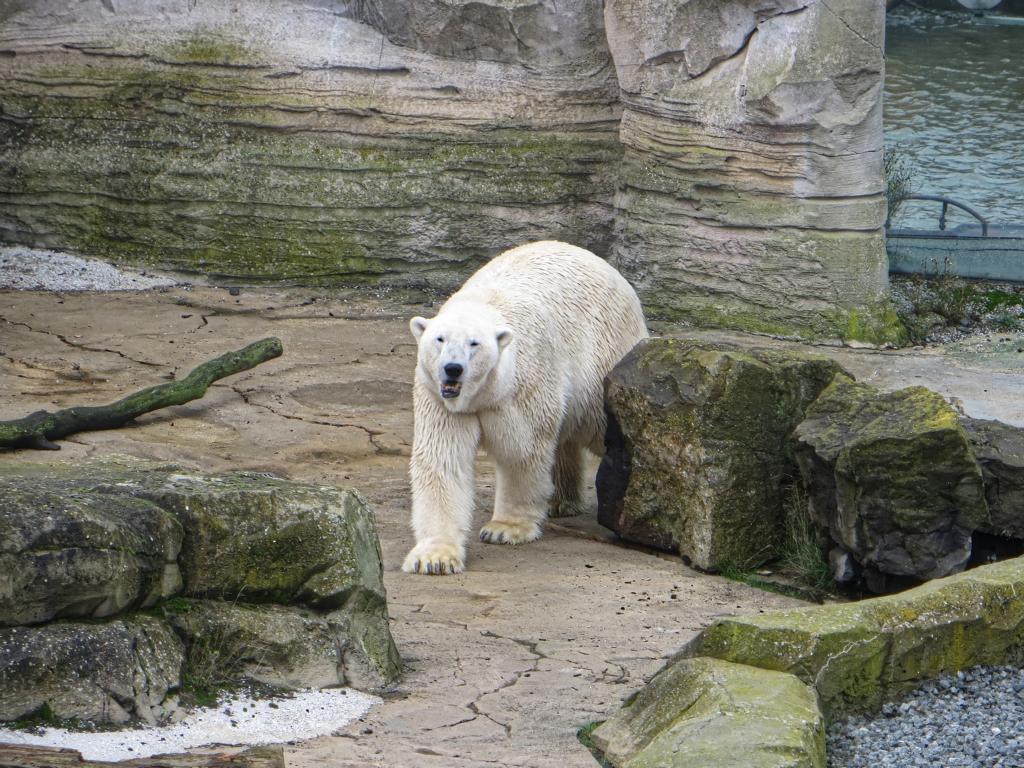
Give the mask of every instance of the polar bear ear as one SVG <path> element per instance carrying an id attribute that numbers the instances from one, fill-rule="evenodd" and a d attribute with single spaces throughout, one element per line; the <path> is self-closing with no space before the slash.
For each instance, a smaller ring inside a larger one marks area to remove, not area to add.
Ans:
<path id="1" fill-rule="evenodd" d="M 513 339 L 513 334 L 510 328 L 501 325 L 496 332 L 496 339 L 499 347 L 499 351 L 504 350 Z"/>
<path id="2" fill-rule="evenodd" d="M 425 330 L 428 322 L 428 320 L 420 316 L 416 316 L 411 319 L 409 323 L 410 329 L 414 337 L 418 340 Z"/>

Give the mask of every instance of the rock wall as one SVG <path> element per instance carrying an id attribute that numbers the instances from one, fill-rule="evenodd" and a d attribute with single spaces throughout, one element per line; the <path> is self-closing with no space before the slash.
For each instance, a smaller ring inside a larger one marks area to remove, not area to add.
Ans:
<path id="1" fill-rule="evenodd" d="M 436 29 L 386 3 L 293 2 L 289 0 L 219 3 L 190 0 L 89 0 L 69 5 L 61 0 L 45 0 L 8 9 L 0 30 L 0 144 L 3 148 L 2 239 L 223 276 L 321 282 L 455 283 L 496 250 L 532 239 L 556 237 L 607 252 L 617 157 L 618 89 L 606 49 L 593 45 L 562 48 L 557 28 L 535 36 L 527 23 L 460 52 L 443 47 L 446 40 L 473 41 L 490 33 L 470 20 L 436 19 Z M 600 31 L 600 2 L 569 2 L 565 23 L 585 18 Z M 437 3 L 438 7 L 513 14 L 530 3 Z M 353 16 L 379 23 L 404 48 Z"/>
<path id="2" fill-rule="evenodd" d="M 851 0 L 607 0 L 254 0 L 245 4 L 184 0 L 41 0 L 0 6 L 0 241 L 76 250 L 119 260 L 235 278 L 451 287 L 500 249 L 532 239 L 564 238 L 609 257 L 635 282 L 651 316 L 755 330 L 884 340 L 895 332 L 882 303 L 886 280 L 882 235 L 881 98 L 883 8 Z"/>
<path id="3" fill-rule="evenodd" d="M 882 179 L 882 91 L 884 7 L 861 0 L 766 0 L 725 0 L 679 3 L 668 0 L 607 0 L 607 33 L 622 92 L 621 137 L 625 150 L 616 203 L 619 229 L 612 260 L 636 285 L 653 313 L 705 325 L 722 325 L 774 332 L 833 335 L 837 326 L 848 336 L 886 339 L 898 324 L 882 308 L 886 263 L 882 225 L 886 209 Z"/>

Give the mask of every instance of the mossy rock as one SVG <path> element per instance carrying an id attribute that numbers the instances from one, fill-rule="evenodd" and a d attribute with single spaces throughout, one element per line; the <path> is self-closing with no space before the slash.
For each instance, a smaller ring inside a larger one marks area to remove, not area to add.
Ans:
<path id="1" fill-rule="evenodd" d="M 182 527 L 174 516 L 150 502 L 121 495 L 98 494 L 68 488 L 56 482 L 42 482 L 34 474 L 22 475 L 16 466 L 0 465 L 0 496 L 3 500 L 3 512 L 0 516 L 0 626 L 33 624 L 62 617 L 100 618 L 151 605 L 181 589 L 181 576 L 176 560 L 182 544 Z"/>
<path id="2" fill-rule="evenodd" d="M 154 723 L 164 720 L 175 708 L 174 694 L 180 686 L 184 654 L 182 642 L 167 624 L 153 617 L 135 616 L 130 618 L 91 623 L 59 622 L 41 626 L 0 628 L 0 721 L 13 721 L 45 709 L 57 719 L 90 721 L 98 723 L 123 723 L 131 721 Z"/>
<path id="3" fill-rule="evenodd" d="M 817 707 L 814 690 L 791 674 L 761 669 L 709 658 L 678 659 L 661 670 L 637 695 L 592 734 L 592 741 L 614 768 L 825 768 L 825 723 Z"/>
<path id="4" fill-rule="evenodd" d="M 982 532 L 1002 537 L 1024 540 L 1024 429 L 997 421 L 965 418 L 961 420 L 971 444 L 976 458 L 982 470 L 989 515 L 978 528 Z"/>
<path id="5" fill-rule="evenodd" d="M 606 382 L 606 409 L 610 417 L 605 456 L 598 473 L 599 521 L 629 540 L 677 551 L 695 566 L 711 571 L 724 566 L 749 567 L 777 556 L 781 538 L 784 482 L 797 473 L 786 441 L 806 409 L 842 368 L 828 358 L 792 352 L 674 339 L 652 339 L 639 344 L 609 375 Z"/>
<path id="6" fill-rule="evenodd" d="M 135 600 L 135 605 L 150 606 L 157 598 L 181 595 L 158 605 L 158 614 L 171 615 L 184 606 L 211 605 L 218 599 L 236 605 L 204 609 L 209 625 L 234 645 L 275 642 L 276 662 L 269 664 L 268 682 L 292 685 L 305 676 L 311 686 L 321 679 L 372 689 L 384 688 L 398 676 L 401 664 L 390 633 L 379 544 L 371 508 L 356 490 L 290 482 L 266 474 L 240 472 L 211 475 L 193 474 L 175 466 L 138 461 L 124 457 L 108 457 L 97 460 L 56 464 L 17 463 L 4 466 L 6 482 L 34 488 L 54 503 L 41 512 L 74 519 L 79 510 L 138 511 L 164 521 L 177 535 L 173 549 L 175 581 L 153 577 L 161 588 Z M 90 543 L 89 530 L 67 524 L 66 544 L 70 547 Z M 107 527 L 123 537 L 142 526 L 145 520 Z M 247 604 L 267 604 L 264 628 L 258 626 L 259 610 L 246 611 Z M 334 659 L 331 674 L 315 657 L 321 651 Z M 288 638 L 299 638 L 307 633 L 305 657 Z M 192 603 L 184 597 L 210 599 Z M 63 596 L 66 585 L 55 591 Z M 143 542 L 133 543 L 144 552 Z"/>
<path id="7" fill-rule="evenodd" d="M 275 605 L 253 605 L 215 600 L 197 600 L 185 599 L 166 606 L 164 612 L 179 635 L 185 639 L 187 649 L 185 675 L 186 684 L 210 691 L 243 680 L 252 680 L 278 688 L 293 689 L 349 685 L 363 690 L 383 688 L 398 676 L 400 661 L 388 636 L 381 647 L 366 641 L 366 633 L 356 630 L 357 612 L 341 610 L 324 614 L 308 609 Z"/>
<path id="8" fill-rule="evenodd" d="M 177 516 L 185 530 L 180 562 L 187 596 L 212 597 L 250 602 L 300 603 L 323 610 L 341 607 L 359 590 L 369 590 L 384 599 L 380 553 L 372 512 L 361 495 L 355 490 L 295 483 L 263 474 L 239 472 L 219 475 L 199 475 L 158 471 L 130 476 L 115 485 L 100 483 L 94 487 L 105 492 L 116 491 L 151 501 Z"/>
<path id="9" fill-rule="evenodd" d="M 1015 663 L 1020 660 L 1024 633 L 1024 558 L 1016 558 L 933 581 L 902 593 L 856 602 L 777 611 L 757 615 L 720 619 L 704 630 L 679 653 L 680 658 L 706 656 L 771 670 L 789 672 L 815 688 L 829 718 L 846 711 L 868 711 L 933 677 L 981 664 Z"/>
<path id="10" fill-rule="evenodd" d="M 863 567 L 870 587 L 884 592 L 888 577 L 927 579 L 942 577 L 963 569 L 971 554 L 971 535 L 988 517 L 981 472 L 955 410 L 938 394 L 919 386 L 887 393 L 839 376 L 810 407 L 794 434 L 794 450 L 808 494 L 812 513 L 831 538 Z"/>

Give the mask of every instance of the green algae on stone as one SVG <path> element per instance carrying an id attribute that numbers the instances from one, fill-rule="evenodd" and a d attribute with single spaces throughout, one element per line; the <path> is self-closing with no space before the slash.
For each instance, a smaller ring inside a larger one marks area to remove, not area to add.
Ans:
<path id="1" fill-rule="evenodd" d="M 182 593 L 190 597 L 213 598 L 208 602 L 173 597 L 152 609 L 154 616 L 187 625 L 217 612 L 196 610 L 223 598 L 220 622 L 206 621 L 224 641 L 227 655 L 242 637 L 250 647 L 264 641 L 253 639 L 254 624 L 247 603 L 298 603 L 294 607 L 267 607 L 266 631 L 277 624 L 276 643 L 308 631 L 309 651 L 334 655 L 334 681 L 376 690 L 397 679 L 401 663 L 389 630 L 380 551 L 371 510 L 357 491 L 289 482 L 260 473 L 193 474 L 172 465 L 149 463 L 118 456 L 103 459 L 55 464 L 18 463 L 4 466 L 4 476 L 59 499 L 85 498 L 110 507 L 149 510 L 167 520 L 177 533 L 175 582 L 156 580 L 164 588 L 154 598 Z M 285 651 L 268 646 L 267 654 L 283 658 L 273 670 L 278 682 L 298 681 L 304 673 L 324 678 L 324 663 L 292 653 L 294 664 L 289 669 Z M 52 511 L 57 515 L 66 514 L 55 500 Z"/>
<path id="2" fill-rule="evenodd" d="M 1016 663 L 1021 657 L 1024 634 L 1024 558 L 1016 558 L 934 581 L 901 593 L 857 602 L 775 611 L 763 615 L 722 618 L 703 631 L 680 652 L 679 657 L 708 656 L 766 669 L 790 672 L 816 689 L 824 712 L 830 717 L 842 712 L 871 710 L 918 685 L 920 681 L 980 664 Z"/>
<path id="3" fill-rule="evenodd" d="M 330 285 L 376 283 L 455 286 L 488 256 L 523 240 L 556 237 L 601 250 L 610 235 L 610 201 L 614 191 L 614 165 L 622 151 L 611 130 L 493 126 L 486 131 L 414 121 L 398 135 L 388 124 L 387 105 L 357 90 L 286 86 L 252 66 L 252 53 L 206 33 L 155 50 L 157 63 L 115 57 L 99 66 L 67 54 L 38 67 L 31 58 L 8 63 L 20 76 L 3 79 L 0 90 L 6 112 L 25 119 L 0 125 L 0 143 L 15 171 L 0 197 L 9 211 L 17 241 L 71 249 L 119 262 L 197 272 L 217 277 Z M 525 208 L 536 212 L 528 218 L 512 212 Z"/>
<path id="4" fill-rule="evenodd" d="M 669 663 L 618 712 L 592 732 L 592 741 L 614 768 L 825 768 L 824 720 L 818 711 L 814 690 L 793 675 L 706 658 L 683 658 Z"/>
<path id="5" fill-rule="evenodd" d="M 831 538 L 865 568 L 872 588 L 884 592 L 885 577 L 937 578 L 963 569 L 971 553 L 971 534 L 988 518 L 982 475 L 955 410 L 938 394 L 919 386 L 887 393 L 839 376 L 810 407 L 794 433 L 794 449 L 808 494 L 812 513 Z"/>
<path id="6" fill-rule="evenodd" d="M 356 590 L 368 590 L 384 597 L 379 550 L 371 511 L 357 491 L 294 483 L 262 474 L 241 472 L 221 475 L 166 474 L 161 472 L 130 478 L 118 486 L 118 491 L 150 500 L 177 516 L 186 530 L 180 560 L 186 594 L 197 597 L 214 597 L 251 602 L 299 602 L 324 610 L 342 607 Z"/>
<path id="7" fill-rule="evenodd" d="M 750 567 L 777 555 L 782 536 L 783 479 L 796 473 L 786 442 L 805 409 L 842 368 L 828 358 L 784 351 L 713 344 L 677 339 L 652 339 L 637 346 L 609 375 L 606 386 L 606 406 L 610 415 L 607 452 L 598 474 L 599 520 L 625 538 L 659 547 L 676 549 L 695 566 L 710 570 L 725 566 Z"/>

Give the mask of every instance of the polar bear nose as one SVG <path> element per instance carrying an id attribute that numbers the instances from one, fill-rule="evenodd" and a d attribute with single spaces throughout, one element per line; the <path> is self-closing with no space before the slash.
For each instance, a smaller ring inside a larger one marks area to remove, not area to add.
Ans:
<path id="1" fill-rule="evenodd" d="M 452 379 L 456 379 L 462 375 L 464 369 L 462 365 L 455 363 L 448 363 L 442 368 L 447 376 Z"/>

